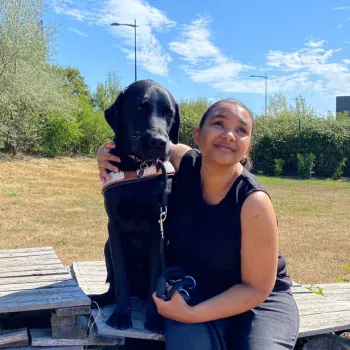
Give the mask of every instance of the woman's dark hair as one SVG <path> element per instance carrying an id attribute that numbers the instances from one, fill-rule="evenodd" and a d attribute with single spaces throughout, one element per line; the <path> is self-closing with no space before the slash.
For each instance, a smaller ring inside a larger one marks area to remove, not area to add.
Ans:
<path id="1" fill-rule="evenodd" d="M 226 104 L 237 105 L 245 109 L 248 113 L 253 123 L 252 129 L 251 140 L 253 139 L 254 125 L 254 119 L 251 112 L 248 107 L 241 102 L 237 100 L 229 98 L 230 99 L 226 99 L 220 100 L 212 104 L 206 111 L 201 118 L 199 127 L 202 129 L 208 117 L 212 112 L 215 109 L 220 105 L 222 104 Z M 240 162 L 247 170 L 251 170 L 253 168 L 253 164 L 249 154 L 247 154 Z"/>

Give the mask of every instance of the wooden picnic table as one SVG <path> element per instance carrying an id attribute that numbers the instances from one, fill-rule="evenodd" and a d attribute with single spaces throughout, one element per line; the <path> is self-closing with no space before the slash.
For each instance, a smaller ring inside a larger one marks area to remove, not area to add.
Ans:
<path id="1" fill-rule="evenodd" d="M 350 329 L 350 283 L 340 283 L 322 284 L 316 285 L 323 289 L 324 296 L 318 295 L 309 290 L 304 286 L 297 283 L 293 283 L 292 292 L 299 309 L 300 317 L 300 321 L 299 338 L 323 334 Z M 106 269 L 104 260 L 95 262 L 80 262 L 74 263 L 71 267 L 72 273 L 82 290 L 88 294 L 98 294 L 107 291 L 108 287 L 106 283 Z M 163 340 L 163 336 L 146 331 L 143 326 L 144 315 L 137 305 L 133 308 L 133 328 L 129 330 L 117 330 L 108 326 L 105 322 L 108 318 L 114 307 L 103 307 L 99 316 L 96 321 L 97 330 L 100 335 L 115 335 L 134 338 L 140 338 L 158 340 Z M 92 315 L 97 316 L 96 310 Z"/>

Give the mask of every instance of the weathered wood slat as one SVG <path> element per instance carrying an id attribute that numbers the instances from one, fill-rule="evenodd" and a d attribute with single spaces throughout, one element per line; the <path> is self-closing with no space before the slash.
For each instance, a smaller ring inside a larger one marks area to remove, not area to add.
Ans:
<path id="1" fill-rule="evenodd" d="M 58 263 L 46 265 L 27 265 L 7 266 L 6 269 L 2 269 L 2 267 L 0 267 L 0 278 L 2 273 L 6 274 L 7 273 L 14 272 L 14 273 L 18 272 L 37 271 L 42 271 L 56 269 L 60 270 L 64 268 L 61 262 L 59 261 Z"/>
<path id="2" fill-rule="evenodd" d="M 350 329 L 350 309 L 345 311 L 337 312 L 330 312 L 322 315 L 318 314 L 308 315 L 300 317 L 300 328 L 299 337 L 304 337 L 326 333 L 328 333 Z"/>
<path id="3" fill-rule="evenodd" d="M 42 252 L 37 252 L 17 253 L 11 253 L 4 255 L 5 254 L 1 255 L 0 253 L 0 262 L 4 260 L 5 259 L 12 259 L 28 257 L 29 258 L 39 258 L 37 259 L 44 258 L 51 258 L 56 256 L 54 252 L 46 251 Z"/>
<path id="4" fill-rule="evenodd" d="M 54 251 L 52 247 L 39 247 L 37 248 L 24 248 L 5 250 L 0 250 L 0 255 L 3 255 L 15 253 L 21 254 L 19 253 L 37 252 L 49 251 L 52 252 Z"/>
<path id="5" fill-rule="evenodd" d="M 108 306 L 100 309 L 100 316 L 96 319 L 98 312 L 97 310 L 93 310 L 92 312 L 94 319 L 96 322 L 97 333 L 100 335 L 111 336 L 124 337 L 145 339 L 154 340 L 164 340 L 164 336 L 159 334 L 152 333 L 144 329 L 144 313 L 136 311 L 132 311 L 132 316 L 133 328 L 126 330 L 118 330 L 108 326 L 106 323 L 107 320 L 113 311 L 114 307 Z"/>
<path id="6" fill-rule="evenodd" d="M 22 258 L 13 258 L 6 260 L 5 258 L 1 263 L 0 270 L 2 271 L 6 271 L 8 266 L 9 267 L 18 267 L 22 265 L 22 266 L 35 265 L 39 266 L 40 265 L 48 265 L 52 264 L 59 265 L 63 268 L 63 265 L 57 257 L 56 258 L 52 257 L 45 259 L 47 258 L 34 259 L 36 258 L 28 258 L 24 257 Z"/>
<path id="7" fill-rule="evenodd" d="M 48 288 L 70 288 L 74 287 L 76 288 L 78 286 L 76 281 L 71 279 L 67 279 L 69 280 L 62 281 L 57 283 L 58 282 L 46 281 L 47 282 L 31 283 L 14 284 L 8 285 L 0 285 L 0 293 L 3 292 L 17 292 L 27 290 L 41 289 Z"/>
<path id="8" fill-rule="evenodd" d="M 84 340 L 80 339 L 52 339 L 52 333 L 50 329 L 34 329 L 30 331 L 32 339 L 32 345 L 37 347 L 50 346 L 61 346 L 66 345 L 70 346 L 75 345 L 103 346 L 119 346 L 124 345 L 125 341 L 125 337 L 120 337 L 100 336 L 94 329 L 87 339 Z"/>
<path id="9" fill-rule="evenodd" d="M 28 332 L 26 328 L 20 328 L 22 329 L 0 331 L 0 348 L 4 348 L 16 346 L 17 346 L 29 345 Z"/>
<path id="10" fill-rule="evenodd" d="M 15 350 L 84 350 L 84 346 L 70 346 L 46 347 L 37 347 L 29 346 L 27 347 L 17 347 L 12 349 Z"/>
<path id="11" fill-rule="evenodd" d="M 0 285 L 4 285 L 19 284 L 26 283 L 31 284 L 29 283 L 48 282 L 56 283 L 58 282 L 67 280 L 72 279 L 71 275 L 66 272 L 58 275 L 47 275 L 31 277 L 29 276 L 20 277 L 8 278 L 1 278 L 0 281 Z"/>
<path id="12" fill-rule="evenodd" d="M 79 287 L 71 288 L 59 288 L 47 289 L 27 290 L 8 294 L 7 292 L 0 293 L 0 313 L 1 313 L 36 310 L 45 309 L 49 309 L 65 307 L 69 307 L 89 305 L 92 303 Z"/>
<path id="13" fill-rule="evenodd" d="M 66 269 L 59 266 L 59 267 L 55 269 L 50 268 L 52 269 L 42 270 L 41 269 L 22 271 L 14 271 L 0 272 L 0 279 L 5 278 L 15 277 L 34 276 L 41 276 L 52 275 L 67 274 L 67 270 Z"/>

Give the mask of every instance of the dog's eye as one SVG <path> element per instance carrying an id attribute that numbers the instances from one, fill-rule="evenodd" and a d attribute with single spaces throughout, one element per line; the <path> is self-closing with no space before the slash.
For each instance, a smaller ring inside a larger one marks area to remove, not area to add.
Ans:
<path id="1" fill-rule="evenodd" d="M 165 116 L 168 117 L 172 117 L 173 116 L 173 112 L 170 110 L 166 110 L 165 112 Z"/>
<path id="2" fill-rule="evenodd" d="M 145 107 L 144 105 L 141 105 L 137 106 L 137 108 L 138 111 L 142 111 L 146 108 Z"/>

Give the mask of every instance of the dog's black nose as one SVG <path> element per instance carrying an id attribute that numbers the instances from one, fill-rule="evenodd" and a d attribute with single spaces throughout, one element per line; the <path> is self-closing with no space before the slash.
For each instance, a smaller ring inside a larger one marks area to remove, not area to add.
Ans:
<path id="1" fill-rule="evenodd" d="M 166 139 L 162 137 L 151 137 L 150 139 L 150 143 L 151 147 L 155 147 L 159 148 L 167 146 L 166 145 Z"/>

